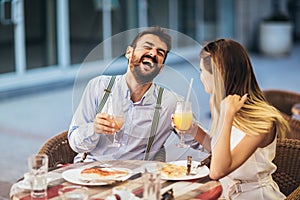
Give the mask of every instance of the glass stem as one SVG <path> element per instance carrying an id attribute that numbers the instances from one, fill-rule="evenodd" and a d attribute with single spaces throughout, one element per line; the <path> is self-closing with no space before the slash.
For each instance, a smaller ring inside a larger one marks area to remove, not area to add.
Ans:
<path id="1" fill-rule="evenodd" d="M 184 132 L 182 131 L 180 131 L 180 142 L 181 144 L 185 144 L 184 139 Z"/>
<path id="2" fill-rule="evenodd" d="M 118 143 L 117 134 L 117 132 L 115 132 L 114 135 L 114 139 L 113 143 Z"/>

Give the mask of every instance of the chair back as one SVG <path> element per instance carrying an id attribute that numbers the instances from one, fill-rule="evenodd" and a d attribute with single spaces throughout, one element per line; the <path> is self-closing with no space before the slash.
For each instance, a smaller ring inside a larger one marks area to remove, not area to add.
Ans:
<path id="1" fill-rule="evenodd" d="M 295 190 L 300 184 L 300 140 L 293 139 L 289 139 L 285 138 L 286 139 L 278 139 L 277 141 L 276 150 L 276 154 L 275 158 L 273 162 L 276 164 L 277 168 L 276 172 L 272 175 L 272 176 L 274 180 L 278 185 L 281 191 L 282 192 L 287 196 Z"/>
<path id="2" fill-rule="evenodd" d="M 71 149 L 71 148 L 68 141 L 68 131 L 64 131 L 46 141 L 43 145 L 38 152 L 39 153 L 47 154 L 49 158 L 49 168 L 51 168 L 55 167 L 60 164 L 74 163 L 73 162 L 73 160 L 77 153 Z"/>
<path id="3" fill-rule="evenodd" d="M 300 186 L 298 186 L 292 193 L 287 196 L 285 200 L 300 200 Z"/>
<path id="4" fill-rule="evenodd" d="M 286 137 L 292 139 L 296 139 L 300 140 L 300 121 L 292 118 L 292 114 L 291 110 L 294 104 L 299 103 L 300 103 L 300 94 L 294 92 L 282 90 L 265 90 L 263 92 L 266 99 L 269 103 L 271 105 L 278 109 L 286 120 L 287 120 L 289 124 L 291 129 L 290 131 L 286 133 Z"/>

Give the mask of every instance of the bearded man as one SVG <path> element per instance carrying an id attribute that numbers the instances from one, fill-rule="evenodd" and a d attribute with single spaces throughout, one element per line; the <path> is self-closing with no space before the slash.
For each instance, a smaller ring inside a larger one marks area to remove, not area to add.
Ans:
<path id="1" fill-rule="evenodd" d="M 132 159 L 137 160 L 165 160 L 164 149 L 165 142 L 172 132 L 171 117 L 175 110 L 176 101 L 183 99 L 174 93 L 155 84 L 153 80 L 164 68 L 167 55 L 171 48 L 171 36 L 163 29 L 159 27 L 150 27 L 137 35 L 131 44 L 127 49 L 125 55 L 128 60 L 127 72 L 123 75 L 111 76 L 102 75 L 90 80 L 85 90 L 79 105 L 73 117 L 69 130 L 68 137 L 70 145 L 74 151 L 80 153 L 75 157 L 74 162 L 78 162 L 83 160 L 87 161 Z M 117 104 L 124 115 L 124 124 L 119 131 L 118 125 L 114 120 L 114 115 L 113 111 Z M 114 139 L 120 144 L 116 147 L 110 146 Z"/>

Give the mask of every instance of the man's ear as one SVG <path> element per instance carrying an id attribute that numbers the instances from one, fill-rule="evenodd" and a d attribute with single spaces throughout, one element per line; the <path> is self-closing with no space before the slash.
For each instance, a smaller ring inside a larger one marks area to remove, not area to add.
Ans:
<path id="1" fill-rule="evenodd" d="M 126 50 L 126 54 L 125 55 L 127 59 L 130 59 L 132 55 L 133 49 L 133 47 L 129 46 L 128 46 Z"/>

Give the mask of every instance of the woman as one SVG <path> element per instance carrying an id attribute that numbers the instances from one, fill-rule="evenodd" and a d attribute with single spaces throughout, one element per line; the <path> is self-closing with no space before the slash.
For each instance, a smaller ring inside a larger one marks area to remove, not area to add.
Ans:
<path id="1" fill-rule="evenodd" d="M 207 149 L 211 151 L 210 178 L 218 180 L 222 183 L 223 191 L 223 196 L 227 199 L 284 199 L 285 197 L 279 190 L 278 186 L 273 180 L 271 175 L 275 172 L 276 167 L 272 162 L 275 156 L 276 141 L 278 137 L 284 137 L 285 133 L 288 128 L 288 124 L 277 110 L 267 103 L 260 88 L 256 80 L 249 57 L 245 49 L 238 43 L 229 39 L 222 39 L 213 41 L 204 46 L 200 53 L 200 60 L 201 80 L 207 93 L 211 94 L 210 103 L 212 118 L 211 128 L 208 134 L 199 126 L 194 134 L 195 139 Z"/>

